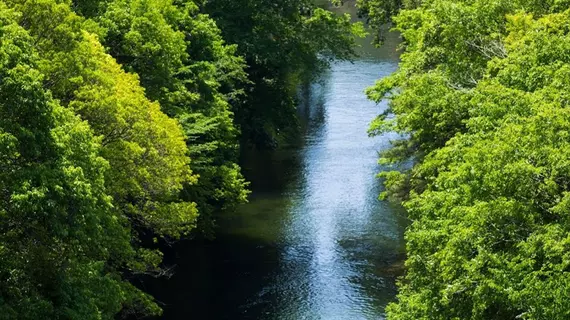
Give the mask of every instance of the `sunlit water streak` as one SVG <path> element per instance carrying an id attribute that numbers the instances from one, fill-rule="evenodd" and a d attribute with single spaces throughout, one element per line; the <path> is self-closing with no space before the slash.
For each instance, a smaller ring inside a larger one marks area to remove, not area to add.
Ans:
<path id="1" fill-rule="evenodd" d="M 377 164 L 377 151 L 387 147 L 388 137 L 369 138 L 366 132 L 367 124 L 379 111 L 379 107 L 367 100 L 363 93 L 364 88 L 376 79 L 394 71 L 396 63 L 373 60 L 335 64 L 319 84 L 314 84 L 300 109 L 306 117 L 307 130 L 304 147 L 298 150 L 301 165 L 299 178 L 287 186 L 284 195 L 291 200 L 287 208 L 287 213 L 280 222 L 282 231 L 275 241 L 280 245 L 279 266 L 268 278 L 268 284 L 261 290 L 262 294 L 250 299 L 249 306 L 268 304 L 268 308 L 262 319 L 376 319 L 382 317 L 384 304 L 395 294 L 393 273 L 387 277 L 377 274 L 378 260 L 388 252 L 388 256 L 384 257 L 386 264 L 394 263 L 401 251 L 402 217 L 386 204 L 375 200 L 380 190 L 378 182 L 373 176 L 380 169 Z M 264 296 L 272 297 L 265 301 Z"/>
<path id="2" fill-rule="evenodd" d="M 378 152 L 389 146 L 389 140 L 398 137 L 391 135 L 371 138 L 366 134 L 370 121 L 386 107 L 385 103 L 378 105 L 368 100 L 363 92 L 378 79 L 396 71 L 398 60 L 396 49 L 399 40 L 397 35 L 389 34 L 386 45 L 378 50 L 369 45 L 370 38 L 363 40 L 362 57 L 353 63 L 347 62 L 337 63 L 316 82 L 300 91 L 299 117 L 301 121 L 302 136 L 298 145 L 270 152 L 253 151 L 244 153 L 242 167 L 253 188 L 251 199 L 236 212 L 219 218 L 219 234 L 214 242 L 187 241 L 177 245 L 167 252 L 166 262 L 177 266 L 175 275 L 169 280 L 147 279 L 141 284 L 162 302 L 165 312 L 162 319 L 292 319 L 383 319 L 385 307 L 396 295 L 395 280 L 400 273 L 404 255 L 403 234 L 405 219 L 400 209 L 376 199 L 382 186 L 375 176 L 382 168 L 377 164 Z M 338 10 L 355 12 L 353 8 L 346 7 Z"/>

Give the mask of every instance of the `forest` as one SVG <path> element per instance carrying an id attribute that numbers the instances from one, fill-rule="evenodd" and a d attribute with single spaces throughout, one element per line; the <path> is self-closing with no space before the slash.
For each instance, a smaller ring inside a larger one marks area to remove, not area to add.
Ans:
<path id="1" fill-rule="evenodd" d="M 0 0 L 0 319 L 92 320 L 161 316 L 162 305 L 133 280 L 143 276 L 167 276 L 162 246 L 182 240 L 214 239 L 218 228 L 216 219 L 248 201 L 250 186 L 240 167 L 240 151 L 247 149 L 280 149 L 299 128 L 297 109 L 299 87 L 325 74 L 336 61 L 352 61 L 357 58 L 356 44 L 367 32 L 347 14 L 337 14 L 309 0 Z M 388 108 L 371 121 L 368 133 L 373 138 L 398 133 L 378 161 L 386 169 L 377 175 L 385 186 L 380 198 L 403 205 L 410 223 L 405 232 L 405 271 L 398 281 L 398 295 L 385 307 L 388 320 L 448 319 L 570 319 L 570 43 L 570 0 L 356 0 L 360 18 L 366 22 L 377 46 L 381 49 L 387 37 L 386 23 L 401 36 L 399 69 L 370 86 L 363 94 L 376 103 L 388 102 Z"/>
<path id="2" fill-rule="evenodd" d="M 236 162 L 240 144 L 273 145 L 277 140 L 276 132 L 293 122 L 293 89 L 309 69 L 323 68 L 332 59 L 349 59 L 353 54 L 353 41 L 362 29 L 352 25 L 347 16 L 336 16 L 304 0 L 273 1 L 247 0 L 186 1 L 182 0 L 9 0 L 0 2 L 0 296 L 0 319 L 112 319 L 116 316 L 160 314 L 161 310 L 152 297 L 128 281 L 140 274 L 161 274 L 162 254 L 155 243 L 189 237 L 212 237 L 215 214 L 245 201 L 249 190 Z"/>
<path id="3" fill-rule="evenodd" d="M 570 170 L 569 118 L 570 66 L 570 2 L 562 0 L 544 1 L 523 0 L 461 1 L 435 0 L 405 1 L 362 0 L 362 7 L 376 26 L 392 19 L 404 42 L 399 70 L 367 90 L 368 96 L 375 101 L 389 99 L 389 109 L 374 120 L 370 128 L 372 136 L 395 130 L 403 135 L 382 156 L 380 162 L 393 165 L 412 160 L 415 166 L 405 171 L 388 171 L 380 174 L 385 180 L 386 190 L 381 197 L 403 202 L 412 223 L 406 232 L 407 259 L 405 276 L 400 281 L 397 301 L 388 306 L 388 319 L 570 319 L 570 219 Z"/>

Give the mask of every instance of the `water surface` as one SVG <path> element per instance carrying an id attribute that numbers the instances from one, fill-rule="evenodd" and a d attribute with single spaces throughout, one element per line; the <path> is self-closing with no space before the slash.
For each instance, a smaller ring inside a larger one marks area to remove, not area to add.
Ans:
<path id="1" fill-rule="evenodd" d="M 299 144 L 275 151 L 250 151 L 244 153 L 242 164 L 245 175 L 251 182 L 253 192 L 249 203 L 239 208 L 238 212 L 220 218 L 218 238 L 212 242 L 183 242 L 174 247 L 167 258 L 168 262 L 176 265 L 176 274 L 168 281 L 144 282 L 163 305 L 165 319 L 382 319 L 386 305 L 396 295 L 395 280 L 400 273 L 404 250 L 403 231 L 405 223 L 401 209 L 376 199 L 382 187 L 374 175 L 382 169 L 377 163 L 377 152 L 389 146 L 390 135 L 369 138 L 366 131 L 369 123 L 385 106 L 368 101 L 363 91 L 375 81 L 396 71 L 398 60 L 396 49 L 398 35 L 389 34 L 386 45 L 380 49 L 373 48 L 367 39 L 362 41 L 361 58 L 354 62 L 337 63 L 316 82 L 301 89 L 299 111 L 302 135 Z M 353 8 L 345 7 L 336 10 L 351 12 Z"/>

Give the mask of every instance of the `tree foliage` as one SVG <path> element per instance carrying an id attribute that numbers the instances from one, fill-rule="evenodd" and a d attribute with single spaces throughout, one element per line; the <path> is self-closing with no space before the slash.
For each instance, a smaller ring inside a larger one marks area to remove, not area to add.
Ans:
<path id="1" fill-rule="evenodd" d="M 58 102 L 44 86 L 45 76 L 38 70 L 39 55 L 34 49 L 35 39 L 17 23 L 20 13 L 10 10 L 2 3 L 0 7 L 0 79 L 0 164 L 2 168 L 0 177 L 0 319 L 111 319 L 124 305 L 150 299 L 121 279 L 118 268 L 134 255 L 129 234 L 122 217 L 113 209 L 112 200 L 105 188 L 105 174 L 109 169 L 109 163 L 100 156 L 101 140 L 95 136 L 88 124 Z"/>
<path id="2" fill-rule="evenodd" d="M 152 298 L 130 284 L 129 280 L 140 273 L 160 275 L 162 254 L 153 243 L 160 238 L 169 240 L 186 237 L 200 224 L 202 231 L 212 232 L 212 213 L 230 209 L 247 198 L 247 185 L 237 164 L 239 126 L 253 126 L 255 122 L 245 118 L 235 122 L 234 112 L 246 106 L 257 78 L 245 72 L 251 70 L 237 45 L 244 42 L 223 39 L 236 30 L 221 30 L 205 12 L 206 3 L 189 1 L 127 0 L 6 0 L 0 2 L 0 213 L 0 319 L 114 319 L 119 313 L 140 315 L 159 314 L 160 310 Z M 295 5 L 296 11 L 274 11 L 272 17 L 282 21 L 273 32 L 287 34 L 299 56 L 288 52 L 288 60 L 280 61 L 272 56 L 273 69 L 266 69 L 266 77 L 283 68 L 290 74 L 297 74 L 310 63 L 351 56 L 353 29 L 346 18 L 337 18 L 323 11 L 305 14 Z M 282 48 L 257 37 L 249 46 L 255 53 Z M 264 20 L 254 28 L 271 28 L 271 21 Z M 332 37 L 321 37 L 326 32 Z"/>
<path id="3" fill-rule="evenodd" d="M 200 213 L 202 231 L 211 234 L 212 220 L 211 216 L 214 210 L 229 209 L 246 200 L 246 184 L 236 163 L 238 146 L 237 137 L 238 131 L 234 125 L 229 103 L 239 97 L 240 93 L 236 88 L 237 83 L 246 81 L 243 59 L 235 54 L 236 48 L 225 44 L 215 23 L 207 16 L 198 12 L 198 8 L 193 2 L 179 3 L 151 0 L 120 0 L 103 3 L 92 16 L 104 30 L 104 42 L 113 56 L 129 70 L 138 74 L 149 98 L 160 102 L 163 109 L 171 116 L 177 118 L 183 127 L 194 170 L 198 177 L 198 183 L 187 184 L 182 197 L 196 202 Z M 88 12 L 89 1 L 78 1 L 79 11 Z"/>
<path id="4" fill-rule="evenodd" d="M 268 0 L 208 0 L 202 2 L 200 6 L 202 11 L 209 14 L 217 23 L 228 43 L 237 44 L 237 52 L 245 58 L 251 84 L 243 86 L 246 94 L 242 102 L 233 106 L 236 116 L 236 121 L 241 127 L 244 139 L 259 147 L 274 147 L 285 139 L 281 134 L 296 127 L 295 108 L 295 93 L 299 83 L 326 67 L 334 59 L 351 59 L 354 55 L 354 39 L 364 34 L 361 24 L 351 24 L 349 15 L 339 16 L 317 7 L 309 0 L 286 0 L 277 2 Z"/>
<path id="5" fill-rule="evenodd" d="M 567 319 L 570 315 L 567 297 L 570 292 L 569 272 L 568 169 L 569 147 L 567 139 L 570 118 L 568 112 L 570 32 L 568 3 L 561 1 L 546 2 L 524 1 L 424 1 L 420 7 L 402 11 L 393 19 L 406 42 L 400 70 L 368 91 L 372 99 L 390 98 L 390 111 L 373 122 L 371 130 L 372 135 L 392 130 L 407 134 L 408 139 L 399 142 L 386 155 L 384 161 L 391 163 L 414 158 L 417 164 L 408 173 L 385 173 L 388 196 L 407 193 L 405 205 L 413 222 L 406 233 L 408 254 L 406 276 L 401 280 L 398 301 L 388 307 L 389 319 Z"/>
<path id="6" fill-rule="evenodd" d="M 68 4 L 45 0 L 10 1 L 5 9 L 7 35 L 1 40 L 6 49 L 1 93 L 3 97 L 2 160 L 12 167 L 2 179 L 4 228 L 1 246 L 3 258 L 2 273 L 6 286 L 2 293 L 1 304 L 7 318 L 29 318 L 110 319 L 125 307 L 134 312 L 155 313 L 159 311 L 150 298 L 122 280 L 123 276 L 133 273 L 156 271 L 160 262 L 160 253 L 139 247 L 136 230 L 150 230 L 160 236 L 178 238 L 193 229 L 197 217 L 196 204 L 179 200 L 179 194 L 183 184 L 194 182 L 181 126 L 161 111 L 159 104 L 148 101 L 136 75 L 126 73 L 106 52 L 92 31 L 98 31 L 97 27 L 73 13 Z M 12 35 L 18 41 L 13 46 L 10 40 Z"/>
<path id="7" fill-rule="evenodd" d="M 154 229 L 160 234 L 177 237 L 191 229 L 196 217 L 195 204 L 178 202 L 178 195 L 184 183 L 192 183 L 195 179 L 188 168 L 189 161 L 182 131 L 178 123 L 160 111 L 160 105 L 147 100 L 136 75 L 124 72 L 114 59 L 107 54 L 95 35 L 89 32 L 84 20 L 71 11 L 67 4 L 58 4 L 50 0 L 15 1 L 15 7 L 22 13 L 21 20 L 23 25 L 29 25 L 29 32 L 35 39 L 37 49 L 41 55 L 40 69 L 45 75 L 45 86 L 65 106 L 73 110 L 89 123 L 96 134 L 102 136 L 102 155 L 112 165 L 106 176 L 106 186 L 115 200 L 115 206 L 131 217 L 131 221 Z"/>

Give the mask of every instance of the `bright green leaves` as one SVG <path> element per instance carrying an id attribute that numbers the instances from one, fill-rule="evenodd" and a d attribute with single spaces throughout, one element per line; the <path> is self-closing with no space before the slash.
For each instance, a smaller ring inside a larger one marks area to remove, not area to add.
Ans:
<path id="1" fill-rule="evenodd" d="M 399 88 L 401 92 L 393 98 L 387 113 L 394 113 L 400 115 L 395 119 L 376 121 L 372 124 L 371 132 L 377 134 L 386 133 L 386 129 L 404 133 L 413 132 L 410 140 L 414 142 L 417 153 L 427 152 L 444 145 L 446 141 L 457 133 L 462 131 L 464 126 L 462 121 L 466 118 L 468 110 L 465 101 L 469 95 L 468 91 L 458 90 L 451 87 L 444 76 L 437 72 L 429 72 L 424 74 L 414 75 L 406 79 L 405 83 Z M 388 78 L 385 83 L 378 83 L 379 88 L 369 92 L 373 95 L 384 86 L 393 80 Z M 381 124 L 385 125 L 390 124 L 387 128 L 382 128 Z"/>
<path id="2" fill-rule="evenodd" d="M 389 112 L 397 115 L 386 128 L 409 135 L 420 156 L 442 146 L 456 133 L 465 131 L 465 125 L 463 121 L 469 117 L 469 111 L 464 99 L 469 99 L 470 91 L 481 80 L 487 69 L 487 63 L 496 58 L 505 58 L 507 51 L 504 41 L 507 36 L 507 15 L 523 9 L 543 14 L 557 7 L 543 6 L 532 1 L 439 1 L 425 1 L 421 5 L 409 4 L 394 18 L 395 29 L 401 32 L 406 49 L 401 58 L 400 69 L 393 75 L 380 81 L 368 91 L 369 97 L 376 101 L 386 98 L 391 100 Z M 529 71 L 531 76 L 522 76 L 518 81 L 542 81 L 535 75 L 539 74 L 543 77 L 548 77 L 548 73 L 543 70 Z M 372 133 L 384 133 L 385 121 L 374 121 Z M 509 72 L 504 67 L 502 72 Z M 373 4 L 367 1 L 368 6 Z"/>
<path id="3" fill-rule="evenodd" d="M 88 125 L 70 111 L 60 106 L 43 87 L 43 75 L 36 69 L 39 56 L 33 49 L 34 38 L 7 16 L 17 17 L 2 5 L 0 29 L 2 40 L 0 47 L 0 73 L 2 80 L 0 87 L 0 160 L 2 167 L 0 174 L 0 208 L 0 313 L 3 319 L 65 318 L 70 319 L 111 319 L 123 307 L 125 294 L 138 295 L 134 288 L 125 288 L 113 265 L 119 265 L 133 253 L 129 243 L 129 234 L 112 208 L 110 197 L 105 193 L 104 174 L 109 167 L 107 161 L 100 157 L 100 145 Z"/>
<path id="4" fill-rule="evenodd" d="M 50 22 L 52 29 L 65 31 L 68 36 L 66 45 L 60 45 L 58 34 L 46 34 L 33 27 L 29 32 L 38 39 L 38 49 L 45 59 L 40 62 L 41 68 L 46 75 L 46 83 L 56 97 L 88 121 L 97 134 L 102 136 L 102 154 L 109 162 L 111 167 L 106 176 L 106 185 L 115 202 L 115 207 L 129 213 L 138 215 L 137 223 L 142 223 L 142 227 L 152 227 L 146 216 L 151 214 L 145 208 L 163 208 L 157 202 L 164 203 L 164 208 L 159 210 L 167 220 L 169 215 L 173 217 L 172 223 L 184 226 L 184 234 L 191 230 L 197 216 L 196 210 L 188 210 L 193 206 L 187 204 L 183 220 L 178 213 L 163 209 L 173 207 L 170 202 L 178 202 L 178 194 L 185 183 L 196 182 L 188 166 L 187 150 L 181 129 L 176 121 L 162 113 L 159 105 L 148 100 L 135 75 L 125 73 L 115 61 L 107 54 L 95 36 L 81 29 L 82 18 L 77 16 L 67 7 L 46 1 L 26 1 L 21 3 L 22 19 L 35 26 Z M 178 231 L 173 234 L 160 234 L 166 236 L 178 237 L 182 234 Z M 176 226 L 170 230 L 179 230 Z"/>
<path id="5" fill-rule="evenodd" d="M 414 221 L 406 234 L 408 249 L 407 274 L 401 284 L 397 303 L 387 308 L 391 319 L 564 319 L 569 316 L 566 296 L 570 290 L 568 280 L 568 240 L 567 195 L 570 189 L 570 146 L 569 142 L 570 114 L 567 108 L 570 85 L 570 43 L 569 12 L 543 15 L 538 21 L 525 14 L 502 15 L 520 4 L 540 15 L 556 7 L 537 8 L 531 3 L 494 3 L 476 13 L 463 3 L 453 4 L 442 1 L 424 2 L 415 14 L 433 19 L 441 15 L 433 24 L 435 32 L 427 39 L 426 23 L 407 25 L 403 34 L 409 41 L 410 56 L 432 54 L 428 49 L 438 46 L 443 48 L 432 70 L 404 58 L 402 70 L 369 91 L 376 101 L 392 92 L 390 111 L 396 115 L 389 124 L 383 117 L 373 123 L 372 134 L 391 128 L 410 135 L 409 141 L 416 150 L 392 159 L 398 162 L 415 155 L 418 163 L 408 174 L 386 173 L 388 197 L 411 188 L 410 198 L 404 203 Z M 465 35 L 454 35 L 455 39 L 481 39 L 471 45 L 480 57 L 475 59 L 466 54 L 462 42 L 452 48 L 445 30 L 447 25 L 466 25 Z M 472 65 L 471 75 L 475 81 L 469 86 L 464 73 L 468 64 Z M 465 20 L 490 21 L 484 27 L 472 26 Z M 397 20 L 402 22 L 410 12 L 404 11 Z M 493 38 L 501 41 L 493 44 Z"/>
<path id="6" fill-rule="evenodd" d="M 152 299 L 121 279 L 121 273 L 156 272 L 160 263 L 161 254 L 151 250 L 136 249 L 138 240 L 130 230 L 150 230 L 157 236 L 177 238 L 186 235 L 195 228 L 198 214 L 195 202 L 180 200 L 180 193 L 185 185 L 195 183 L 197 178 L 189 168 L 189 158 L 183 132 L 178 122 L 162 112 L 159 104 L 148 100 L 137 76 L 124 72 L 89 30 L 102 31 L 91 21 L 86 21 L 72 12 L 67 4 L 45 0 L 9 1 L 10 10 L 2 7 L 0 16 L 2 39 L 0 46 L 0 71 L 3 75 L 0 90 L 0 161 L 4 169 L 0 176 L 0 189 L 3 194 L 0 218 L 2 257 L 0 265 L 2 315 L 10 319 L 64 318 L 69 319 L 111 319 L 125 307 L 132 312 L 160 313 Z"/>
<path id="7" fill-rule="evenodd" d="M 246 184 L 236 164 L 238 131 L 234 125 L 229 103 L 233 99 L 239 98 L 241 94 L 236 88 L 237 84 L 245 80 L 244 64 L 243 59 L 235 55 L 236 48 L 225 44 L 216 25 L 208 16 L 199 13 L 193 1 L 186 4 L 151 0 L 122 0 L 112 2 L 93 18 L 108 30 L 103 41 L 113 56 L 129 70 L 137 73 L 148 96 L 160 102 L 161 106 L 169 115 L 180 120 L 197 180 L 185 185 L 182 197 L 196 203 L 196 207 L 184 205 L 166 206 L 158 211 L 173 207 L 188 213 L 181 216 L 174 215 L 190 226 L 195 225 L 189 218 L 195 217 L 197 209 L 201 220 L 210 220 L 213 212 L 222 209 L 229 209 L 246 200 Z M 148 167 L 168 171 L 172 177 L 184 177 L 174 172 L 178 164 L 171 162 Z M 125 175 L 114 180 L 123 183 L 137 176 L 125 171 Z M 152 181 L 160 186 L 180 186 L 177 182 L 169 182 L 156 180 Z M 158 219 L 154 223 L 162 229 L 167 228 L 168 220 Z M 177 145 L 165 145 L 161 150 L 181 150 Z M 135 146 L 126 146 L 134 152 L 147 152 Z M 201 223 L 201 232 L 213 232 Z M 120 157 L 122 153 L 113 151 L 109 155 Z M 146 203 L 143 208 L 154 207 L 155 203 Z M 135 107 L 141 103 L 129 98 Z M 125 186 L 119 186 L 117 190 L 127 190 Z M 167 129 L 165 133 L 176 131 Z M 148 177 L 156 176 L 149 172 Z"/>

